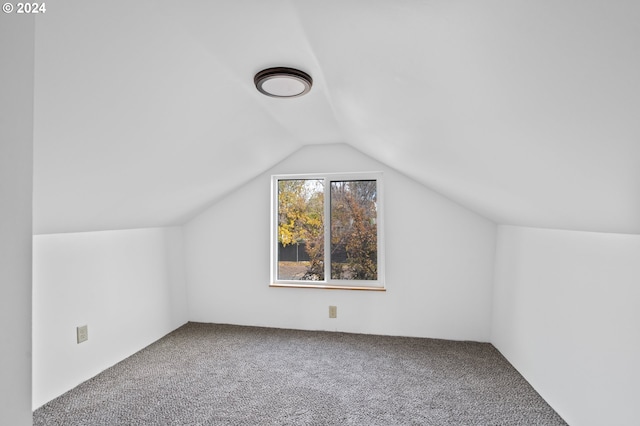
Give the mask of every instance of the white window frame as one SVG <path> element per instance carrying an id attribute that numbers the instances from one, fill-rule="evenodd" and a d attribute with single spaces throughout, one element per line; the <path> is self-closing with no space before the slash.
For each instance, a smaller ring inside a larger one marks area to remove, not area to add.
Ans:
<path id="1" fill-rule="evenodd" d="M 384 214 L 383 172 L 353 172 L 351 173 L 326 173 L 273 175 L 271 181 L 271 230 L 270 234 L 271 242 L 271 287 L 285 287 L 308 288 L 363 290 L 385 291 Z M 324 180 L 324 277 L 324 281 L 298 280 L 284 280 L 278 279 L 278 181 L 283 180 L 312 180 Z M 377 235 L 377 280 L 337 280 L 331 279 L 331 261 L 330 257 L 331 247 L 330 231 L 331 227 L 330 182 L 335 181 L 356 181 L 358 180 L 375 180 L 377 187 L 376 215 Z"/>

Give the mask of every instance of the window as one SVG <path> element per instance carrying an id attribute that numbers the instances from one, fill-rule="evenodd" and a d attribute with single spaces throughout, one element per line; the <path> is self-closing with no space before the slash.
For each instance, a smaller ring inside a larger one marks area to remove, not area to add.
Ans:
<path id="1" fill-rule="evenodd" d="M 347 174 L 325 174 L 272 176 L 272 286 L 384 290 L 384 263 L 382 237 L 382 208 L 381 173 L 351 173 Z"/>

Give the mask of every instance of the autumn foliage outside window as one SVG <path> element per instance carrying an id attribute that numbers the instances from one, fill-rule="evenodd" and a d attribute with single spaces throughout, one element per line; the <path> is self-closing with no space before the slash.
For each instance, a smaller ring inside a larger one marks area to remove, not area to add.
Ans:
<path id="1" fill-rule="evenodd" d="M 364 181 L 331 181 L 331 201 L 330 205 L 331 217 L 331 279 L 377 280 L 377 184 L 375 180 L 366 180 Z"/>
<path id="2" fill-rule="evenodd" d="M 278 260 L 278 279 L 309 280 L 320 281 L 324 280 L 324 198 L 323 181 L 315 179 L 310 180 L 279 180 L 278 185 L 278 242 L 283 248 L 293 244 L 303 245 L 305 254 L 303 262 L 296 260 L 296 265 L 291 265 L 290 261 Z"/>

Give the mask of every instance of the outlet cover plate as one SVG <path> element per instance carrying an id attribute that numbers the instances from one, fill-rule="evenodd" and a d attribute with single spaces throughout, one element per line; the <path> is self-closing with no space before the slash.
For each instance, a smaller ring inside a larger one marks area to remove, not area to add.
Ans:
<path id="1" fill-rule="evenodd" d="M 337 318 L 337 306 L 329 306 L 329 318 Z"/>
<path id="2" fill-rule="evenodd" d="M 77 343 L 79 344 L 88 340 L 88 325 L 83 325 L 85 326 L 81 326 L 77 327 Z"/>

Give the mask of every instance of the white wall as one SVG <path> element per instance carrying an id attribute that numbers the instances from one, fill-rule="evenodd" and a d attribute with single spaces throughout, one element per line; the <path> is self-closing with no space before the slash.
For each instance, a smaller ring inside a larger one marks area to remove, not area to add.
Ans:
<path id="1" fill-rule="evenodd" d="M 498 236 L 492 342 L 570 425 L 637 425 L 640 418 L 640 364 L 640 235 L 607 234 L 500 226 Z"/>
<path id="2" fill-rule="evenodd" d="M 31 324 L 32 188 L 34 44 L 34 20 L 33 16 L 0 13 L 0 227 L 0 425 L 23 426 L 32 424 L 31 407 Z"/>
<path id="3" fill-rule="evenodd" d="M 42 235 L 34 236 L 33 289 L 33 409 L 38 407 L 129 356 L 187 322 L 186 289 L 182 248 L 182 228 L 156 228 L 147 229 Z M 88 325 L 89 340 L 79 345 L 76 340 L 76 326 Z"/>
<path id="4" fill-rule="evenodd" d="M 185 240 L 190 320 L 194 321 L 305 329 L 314 329 L 483 341 L 489 341 L 491 321 L 491 298 L 496 227 L 493 223 L 465 209 L 399 173 L 344 145 L 314 146 L 303 148 L 273 168 L 236 190 L 185 225 Z M 386 254 L 386 292 L 277 288 L 268 287 L 270 279 L 270 177 L 273 173 L 384 171 Z M 338 319 L 328 319 L 329 304 L 338 306 Z"/>

